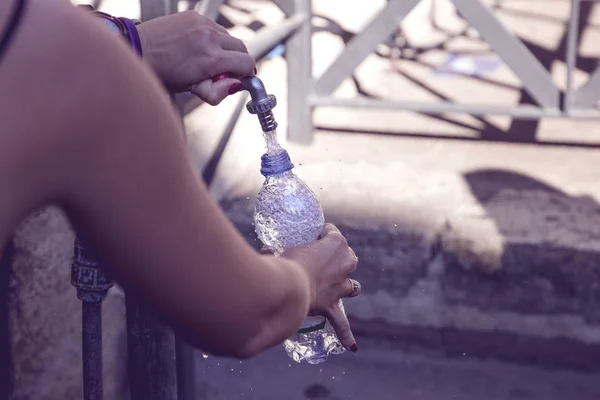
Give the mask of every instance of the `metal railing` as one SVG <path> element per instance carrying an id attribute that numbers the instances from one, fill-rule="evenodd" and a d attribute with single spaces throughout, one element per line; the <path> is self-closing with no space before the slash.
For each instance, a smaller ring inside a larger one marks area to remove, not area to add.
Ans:
<path id="1" fill-rule="evenodd" d="M 273 0 L 288 17 L 288 25 L 284 36 L 265 34 L 260 40 L 269 47 L 273 43 L 287 38 L 285 55 L 288 69 L 288 139 L 296 143 L 311 144 L 313 136 L 313 112 L 316 107 L 334 107 L 407 110 L 427 114 L 464 113 L 476 116 L 495 115 L 504 115 L 519 119 L 538 119 L 550 117 L 581 119 L 600 118 L 600 112 L 597 108 L 600 98 L 600 67 L 591 73 L 587 82 L 578 89 L 573 88 L 573 79 L 582 27 L 581 3 L 591 4 L 596 0 L 571 0 L 571 9 L 565 34 L 566 89 L 562 91 L 553 80 L 547 68 L 532 53 L 520 38 L 507 29 L 498 18 L 494 9 L 483 0 L 451 0 L 460 15 L 472 26 L 522 82 L 523 88 L 535 104 L 502 105 L 498 104 L 468 104 L 445 101 L 441 102 L 395 101 L 362 97 L 351 99 L 336 98 L 331 95 L 345 79 L 351 76 L 358 66 L 374 51 L 376 47 L 398 31 L 401 21 L 421 0 L 388 0 L 386 5 L 366 26 L 362 31 L 354 35 L 346 44 L 345 49 L 321 76 L 314 77 L 312 73 L 312 5 L 310 0 Z M 209 0 L 202 3 L 202 10 L 209 11 L 211 16 L 215 16 L 218 7 L 224 0 Z M 199 104 L 192 102 L 184 109 L 188 112 Z M 278 28 L 267 27 L 263 29 L 282 29 Z M 496 6 L 503 1 L 497 0 Z"/>
<path id="2" fill-rule="evenodd" d="M 293 115 L 304 120 L 290 125 L 289 138 L 297 142 L 308 143 L 312 141 L 312 120 L 311 113 L 314 107 L 321 106 L 408 110 L 427 114 L 464 113 L 475 115 L 505 115 L 520 119 L 537 119 L 545 117 L 600 118 L 596 105 L 600 99 L 600 68 L 592 73 L 587 83 L 576 91 L 572 85 L 580 27 L 580 8 L 582 0 L 572 0 L 568 26 L 566 53 L 566 88 L 563 95 L 548 71 L 516 35 L 511 32 L 500 22 L 492 8 L 481 0 L 451 0 L 456 8 L 522 82 L 524 88 L 538 105 L 518 105 L 510 106 L 440 102 L 391 101 L 365 98 L 349 99 L 337 99 L 330 96 L 333 92 L 379 44 L 383 42 L 398 29 L 401 18 L 407 15 L 420 0 L 389 0 L 383 10 L 358 34 L 348 43 L 344 51 L 323 74 L 304 86 L 313 89 L 306 91 L 289 89 L 295 98 L 302 96 L 303 104 L 290 106 L 290 119 Z M 305 49 L 306 54 L 311 50 Z"/>

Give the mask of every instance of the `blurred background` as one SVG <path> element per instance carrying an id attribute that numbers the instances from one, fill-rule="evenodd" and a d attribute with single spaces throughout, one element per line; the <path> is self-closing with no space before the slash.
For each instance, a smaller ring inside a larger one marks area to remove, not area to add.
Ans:
<path id="1" fill-rule="evenodd" d="M 391 1 L 297 0 L 247 0 L 166 2 L 146 0 L 97 0 L 91 4 L 113 15 L 146 19 L 177 10 L 192 9 L 208 12 L 234 35 L 244 40 L 259 59 L 258 75 L 279 101 L 275 111 L 280 141 L 291 155 L 297 173 L 318 194 L 328 220 L 339 226 L 360 259 L 356 276 L 363 284 L 363 296 L 344 302 L 358 341 L 359 353 L 332 356 L 324 365 L 296 365 L 279 346 L 252 360 L 240 362 L 194 353 L 196 399 L 322 399 L 417 400 L 600 399 L 600 168 L 600 110 L 600 72 L 596 73 L 600 50 L 600 4 L 594 1 L 562 0 L 401 0 Z M 72 236 L 58 232 L 69 228 L 54 214 L 20 230 L 15 241 L 17 262 L 31 266 L 26 273 L 15 272 L 11 281 L 11 338 L 14 399 L 81 399 L 78 301 L 68 279 Z M 259 248 L 252 224 L 253 201 L 263 179 L 259 172 L 264 143 L 258 120 L 243 109 L 245 94 L 237 94 L 214 108 L 182 94 L 174 100 L 183 117 L 191 154 L 215 198 L 248 241 Z M 104 306 L 106 398 L 127 398 L 126 346 L 122 292 L 115 287 Z M 307 9 L 312 15 L 294 22 L 301 29 L 272 44 L 282 22 Z M 45 276 L 44 285 L 26 283 Z"/>

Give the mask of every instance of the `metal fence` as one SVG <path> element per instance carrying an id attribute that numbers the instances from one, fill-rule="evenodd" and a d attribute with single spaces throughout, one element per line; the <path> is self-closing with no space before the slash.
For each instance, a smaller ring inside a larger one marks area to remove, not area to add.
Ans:
<path id="1" fill-rule="evenodd" d="M 597 106 L 600 99 L 600 67 L 592 72 L 584 85 L 576 90 L 573 86 L 573 76 L 575 69 L 579 42 L 583 25 L 581 11 L 582 3 L 592 4 L 595 0 L 571 0 L 571 10 L 568 21 L 564 59 L 566 66 L 566 87 L 563 92 L 553 80 L 547 68 L 531 52 L 521 39 L 504 26 L 489 3 L 483 0 L 451 0 L 460 14 L 481 36 L 522 82 L 523 88 L 532 99 L 534 104 L 503 105 L 469 104 L 446 102 L 391 101 L 360 97 L 353 99 L 339 99 L 331 96 L 338 86 L 383 42 L 398 30 L 401 21 L 420 0 L 388 0 L 384 8 L 368 23 L 364 29 L 347 42 L 344 52 L 318 77 L 312 76 L 312 17 L 311 0 L 273 0 L 288 17 L 288 28 L 284 36 L 264 35 L 264 48 L 269 48 L 274 42 L 286 37 L 286 55 L 288 71 L 288 103 L 289 121 L 288 136 L 291 141 L 307 144 L 311 143 L 313 134 L 312 114 L 315 108 L 320 106 L 377 109 L 393 109 L 414 111 L 427 114 L 464 113 L 472 115 L 505 115 L 520 119 L 537 119 L 549 117 L 573 118 L 577 119 L 600 118 Z M 210 10 L 212 16 L 216 15 L 216 10 L 223 0 L 204 0 L 202 10 Z M 496 0 L 497 5 L 503 0 Z"/>

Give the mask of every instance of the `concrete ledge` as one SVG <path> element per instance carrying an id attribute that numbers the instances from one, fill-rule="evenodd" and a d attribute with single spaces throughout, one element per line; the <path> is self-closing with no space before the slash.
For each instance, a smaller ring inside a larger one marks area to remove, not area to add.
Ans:
<path id="1" fill-rule="evenodd" d="M 31 214 L 20 225 L 13 238 L 14 247 L 10 261 L 12 272 L 10 283 L 9 318 L 13 389 L 11 399 L 77 399 L 82 397 L 81 304 L 76 295 L 76 290 L 70 285 L 70 274 L 74 235 L 63 213 L 55 207 L 46 207 Z M 122 399 L 125 391 L 127 382 L 126 358 L 125 310 L 123 297 L 112 289 L 108 297 L 103 303 L 103 342 L 104 390 L 106 398 Z"/>

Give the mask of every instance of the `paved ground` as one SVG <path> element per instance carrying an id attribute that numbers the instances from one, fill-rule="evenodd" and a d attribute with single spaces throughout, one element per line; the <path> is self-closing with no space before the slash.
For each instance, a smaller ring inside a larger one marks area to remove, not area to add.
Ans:
<path id="1" fill-rule="evenodd" d="M 226 400 L 237 399 L 260 400 L 429 400 L 595 400 L 600 399 L 599 375 L 577 374 L 562 370 L 547 370 L 467 359 L 451 361 L 407 354 L 387 349 L 378 344 L 361 339 L 359 352 L 355 354 L 345 354 L 331 358 L 326 363 L 317 366 L 299 365 L 290 360 L 281 348 L 276 348 L 250 361 L 241 361 L 198 357 L 198 393 L 205 393 L 207 400 Z"/>

